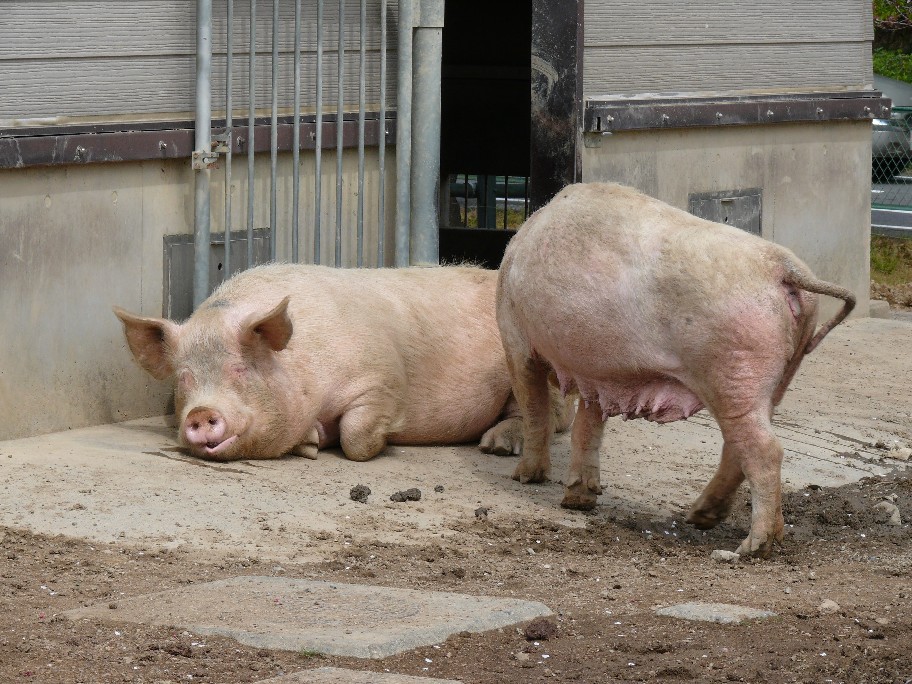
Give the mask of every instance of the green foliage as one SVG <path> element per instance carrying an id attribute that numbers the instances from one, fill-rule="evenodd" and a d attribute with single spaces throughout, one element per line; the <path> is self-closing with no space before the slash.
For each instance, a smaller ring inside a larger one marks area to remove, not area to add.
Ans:
<path id="1" fill-rule="evenodd" d="M 871 243 L 871 277 L 874 282 L 891 285 L 912 281 L 912 240 L 879 236 L 873 236 Z"/>
<path id="2" fill-rule="evenodd" d="M 893 79 L 912 83 L 912 55 L 893 50 L 889 50 L 881 48 L 876 48 L 873 53 L 873 69 L 874 73 Z"/>

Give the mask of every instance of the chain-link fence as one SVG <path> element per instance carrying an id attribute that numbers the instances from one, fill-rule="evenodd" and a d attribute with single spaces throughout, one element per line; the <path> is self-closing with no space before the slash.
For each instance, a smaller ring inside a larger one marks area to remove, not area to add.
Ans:
<path id="1" fill-rule="evenodd" d="M 912 107 L 893 107 L 891 119 L 874 119 L 873 124 L 872 147 L 872 205 L 881 208 L 900 208 L 912 210 L 912 143 L 910 143 L 910 127 L 912 127 Z"/>

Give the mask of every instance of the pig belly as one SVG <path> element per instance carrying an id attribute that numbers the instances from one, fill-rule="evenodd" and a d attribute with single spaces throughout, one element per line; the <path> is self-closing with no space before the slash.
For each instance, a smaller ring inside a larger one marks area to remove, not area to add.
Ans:
<path id="1" fill-rule="evenodd" d="M 583 377 L 555 365 L 554 369 L 564 395 L 576 388 L 587 406 L 597 402 L 601 409 L 603 419 L 621 415 L 625 420 L 639 418 L 658 423 L 666 423 L 688 418 L 703 408 L 704 404 L 695 394 L 675 378 L 664 376 L 618 380 L 607 378 L 594 379 Z"/>

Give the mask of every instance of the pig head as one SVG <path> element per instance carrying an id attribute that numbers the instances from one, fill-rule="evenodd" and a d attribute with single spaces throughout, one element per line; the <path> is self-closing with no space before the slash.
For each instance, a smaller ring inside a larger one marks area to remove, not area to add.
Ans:
<path id="1" fill-rule="evenodd" d="M 738 486 L 746 479 L 750 485 L 753 509 L 751 531 L 738 551 L 766 555 L 783 536 L 780 473 L 783 450 L 771 427 L 773 408 L 781 400 L 802 359 L 854 307 L 854 295 L 843 288 L 816 279 L 805 264 L 787 249 L 732 227 L 706 221 L 621 185 L 593 183 L 568 186 L 528 220 L 509 244 L 501 269 L 497 297 L 497 315 L 515 394 L 524 415 L 524 451 L 513 477 L 525 483 L 545 480 L 551 467 L 547 431 L 547 374 L 554 370 L 564 391 L 576 389 L 581 396 L 572 432 L 570 470 L 562 506 L 581 509 L 593 508 L 601 490 L 598 458 L 605 419 L 612 416 L 667 422 L 684 419 L 705 407 L 717 420 L 725 440 L 719 469 L 692 508 L 688 520 L 699 527 L 713 527 L 728 515 Z M 818 293 L 844 300 L 840 314 L 816 331 Z"/>
<path id="2" fill-rule="evenodd" d="M 314 440 L 307 422 L 306 390 L 290 378 L 279 356 L 287 347 L 294 329 L 288 313 L 288 296 L 266 313 L 236 314 L 226 321 L 219 313 L 219 307 L 204 307 L 184 326 L 165 319 L 138 317 L 116 307 L 114 311 L 123 324 L 128 345 L 136 361 L 157 380 L 174 380 L 176 413 L 179 421 L 179 439 L 194 455 L 213 460 L 228 460 L 241 454 L 248 458 L 267 458 L 300 448 L 302 455 Z M 288 416 L 299 416 L 300 420 L 288 421 Z"/>

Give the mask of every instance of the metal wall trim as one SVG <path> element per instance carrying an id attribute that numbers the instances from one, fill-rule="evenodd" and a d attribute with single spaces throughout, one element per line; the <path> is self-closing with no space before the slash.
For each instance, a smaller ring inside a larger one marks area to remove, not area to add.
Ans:
<path id="1" fill-rule="evenodd" d="M 592 98 L 585 101 L 584 133 L 609 133 L 625 131 L 803 122 L 854 121 L 889 118 L 891 101 L 875 90 L 839 93 L 797 93 L 793 94 L 734 97 L 675 97 L 646 99 L 616 98 L 606 99 Z"/>
<path id="2" fill-rule="evenodd" d="M 60 128 L 50 129 L 32 129 L 31 135 L 4 137 L 0 133 L 0 169 L 28 168 L 27 167 L 176 159 L 189 159 L 194 148 L 194 130 L 191 122 L 174 122 L 174 129 L 135 130 L 103 132 L 63 132 Z M 315 150 L 316 126 L 312 116 L 310 120 L 301 122 L 300 150 Z M 258 123 L 255 128 L 254 152 L 265 152 L 270 150 L 270 129 L 268 121 L 263 124 Z M 279 151 L 292 150 L 294 124 L 290 119 L 279 124 L 278 135 Z M 343 123 L 343 148 L 358 148 L 358 121 L 346 119 Z M 233 152 L 247 152 L 246 120 L 235 119 Z M 335 149 L 335 121 L 324 120 L 323 149 Z M 385 146 L 395 145 L 396 128 L 394 116 L 387 115 Z M 379 126 L 372 126 L 365 129 L 365 145 L 371 147 L 379 146 Z M 215 129 L 223 129 L 225 121 L 213 121 Z M 366 117 L 373 122 L 379 119 L 374 112 Z"/>

